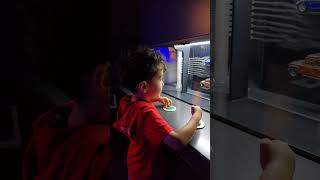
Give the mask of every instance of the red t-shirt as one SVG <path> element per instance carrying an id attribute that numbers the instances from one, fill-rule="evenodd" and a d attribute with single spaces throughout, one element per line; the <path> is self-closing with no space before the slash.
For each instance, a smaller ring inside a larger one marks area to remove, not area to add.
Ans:
<path id="1" fill-rule="evenodd" d="M 68 118 L 74 105 L 73 100 L 61 106 L 53 109 L 42 115 L 33 125 L 33 135 L 24 155 L 23 164 L 23 180 L 93 180 L 108 179 L 110 172 L 110 127 L 103 124 L 97 124 L 87 125 L 71 128 L 67 127 Z"/>
<path id="2" fill-rule="evenodd" d="M 152 102 L 138 101 L 131 102 L 131 95 L 130 95 L 123 98 L 120 103 L 120 107 L 118 113 L 118 120 L 113 125 L 113 127 L 128 137 L 130 141 L 127 160 L 128 172 L 130 180 L 149 180 L 163 179 L 163 163 L 165 158 L 163 155 L 162 142 L 165 136 L 169 134 L 173 129 L 162 117 Z"/>

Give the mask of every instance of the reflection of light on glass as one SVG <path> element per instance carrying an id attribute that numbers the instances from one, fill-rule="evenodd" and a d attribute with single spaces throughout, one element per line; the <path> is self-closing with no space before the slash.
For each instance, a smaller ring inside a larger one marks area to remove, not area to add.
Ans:
<path id="1" fill-rule="evenodd" d="M 205 138 L 200 138 L 198 139 L 197 140 L 197 144 L 203 148 L 200 149 L 202 149 L 206 152 L 203 154 L 208 154 L 210 159 L 210 138 L 209 141 Z"/>
<path id="2" fill-rule="evenodd" d="M 198 42 L 188 44 L 191 46 L 202 45 L 210 44 L 210 41 L 204 41 L 202 42 Z"/>
<path id="3" fill-rule="evenodd" d="M 169 52 L 170 56 L 169 54 L 171 60 L 176 61 L 177 59 L 177 54 L 176 49 L 172 47 L 168 47 Z"/>
<path id="4" fill-rule="evenodd" d="M 195 105 L 200 105 L 200 102 L 201 98 L 200 100 L 201 95 L 200 92 L 196 91 L 193 93 L 194 97 L 193 95 L 191 103 Z"/>
<path id="5" fill-rule="evenodd" d="M 176 90 L 179 92 L 181 92 L 182 88 L 182 63 L 183 59 L 182 55 L 182 51 L 178 51 L 177 54 L 177 81 Z"/>
<path id="6" fill-rule="evenodd" d="M 176 45 L 174 46 L 176 49 L 181 48 L 188 46 L 191 46 L 204 45 L 210 44 L 210 41 L 203 41 L 199 42 L 196 42 L 183 45 Z"/>
<path id="7" fill-rule="evenodd" d="M 209 0 L 203 1 L 195 0 L 197 1 L 191 1 L 193 2 L 191 7 L 188 13 L 186 13 L 187 18 L 185 19 L 189 19 L 190 25 L 189 27 L 191 32 L 198 32 L 201 34 L 206 34 L 210 32 L 210 2 Z"/>
<path id="8" fill-rule="evenodd" d="M 171 63 L 170 52 L 168 47 L 159 47 L 154 49 L 156 50 L 154 51 L 157 51 L 161 53 L 166 59 L 167 64 L 168 63 Z"/>

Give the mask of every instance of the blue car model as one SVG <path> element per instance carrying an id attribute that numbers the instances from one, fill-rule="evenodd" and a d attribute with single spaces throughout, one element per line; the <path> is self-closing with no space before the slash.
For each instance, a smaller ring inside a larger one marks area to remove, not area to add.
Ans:
<path id="1" fill-rule="evenodd" d="M 320 12 L 320 0 L 299 0 L 296 2 L 297 8 L 298 10 L 303 13 L 304 12 Z"/>
<path id="2" fill-rule="evenodd" d="M 205 66 L 210 66 L 210 59 L 207 59 L 203 60 L 202 64 Z"/>

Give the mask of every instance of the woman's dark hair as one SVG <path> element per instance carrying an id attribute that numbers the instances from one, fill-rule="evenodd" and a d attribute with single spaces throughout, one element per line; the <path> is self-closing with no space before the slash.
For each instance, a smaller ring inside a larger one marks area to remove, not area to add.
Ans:
<path id="1" fill-rule="evenodd" d="M 93 72 L 98 65 L 107 63 L 107 58 L 100 53 L 92 51 L 78 50 L 80 51 L 74 51 L 70 53 L 57 54 L 56 59 L 50 61 L 42 64 L 38 68 L 38 73 L 41 79 L 47 82 L 66 93 L 67 96 L 73 99 L 81 99 L 85 92 L 81 91 L 84 90 L 82 86 L 85 79 L 89 74 Z"/>
<path id="2" fill-rule="evenodd" d="M 123 85 L 123 86 L 133 92 L 136 92 L 136 88 L 139 83 L 143 81 L 146 81 L 150 82 L 157 72 L 160 70 L 166 71 L 167 65 L 166 67 L 165 58 L 163 55 L 156 51 L 147 47 L 139 47 L 139 48 L 133 51 L 129 51 L 128 55 L 128 59 L 124 70 L 123 81 L 122 79 Z"/>
<path id="3" fill-rule="evenodd" d="M 105 16 L 105 12 L 103 9 L 105 3 L 88 3 L 78 3 L 76 8 L 73 4 L 67 3 L 63 7 L 57 4 L 57 7 L 53 6 L 54 13 L 49 13 L 49 15 L 44 17 L 46 20 L 42 28 L 37 29 L 37 33 L 33 33 L 35 41 L 29 44 L 36 44 L 35 49 L 40 52 L 34 55 L 38 55 L 32 58 L 36 60 L 34 66 L 40 79 L 60 89 L 64 92 L 71 98 L 77 98 L 81 96 L 81 84 L 86 76 L 96 68 L 99 64 L 103 64 L 110 59 L 110 51 L 107 46 L 109 41 L 107 23 L 108 25 L 108 16 Z M 85 7 L 86 11 L 82 11 Z M 41 18 L 40 14 L 36 14 Z"/>

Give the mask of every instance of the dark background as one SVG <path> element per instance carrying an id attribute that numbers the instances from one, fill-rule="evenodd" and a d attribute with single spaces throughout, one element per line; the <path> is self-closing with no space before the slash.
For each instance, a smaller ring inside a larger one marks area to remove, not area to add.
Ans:
<path id="1" fill-rule="evenodd" d="M 38 81 L 44 72 L 59 73 L 59 69 L 55 70 L 50 64 L 66 53 L 75 52 L 79 50 L 94 49 L 102 56 L 106 56 L 115 62 L 121 53 L 140 44 L 152 44 L 205 35 L 209 35 L 209 0 L 193 1 L 156 1 L 152 2 L 143 0 L 116 0 L 108 1 L 96 0 L 83 2 L 67 0 L 1 0 L 0 5 L 1 22 L 0 35 L 1 52 L 0 57 L 0 88 L 0 105 L 15 105 L 18 109 L 18 118 L 22 142 L 18 148 L 10 147 L 0 147 L 0 177 L 10 177 L 10 179 L 21 179 L 21 164 L 24 151 L 32 133 L 32 123 L 44 112 L 54 106 L 61 104 L 67 98 Z M 1 119 L 6 118 L 0 122 L 8 126 L 6 117 L 2 115 Z M 0 127 L 6 127 L 1 124 Z"/>
<path id="2" fill-rule="evenodd" d="M 42 72 L 49 71 L 47 72 L 60 73 L 49 66 L 56 58 L 64 55 L 64 53 L 75 52 L 79 49 L 83 50 L 87 48 L 95 48 L 97 53 L 106 54 L 111 58 L 115 58 L 122 49 L 136 46 L 138 42 L 138 26 L 137 22 L 138 14 L 137 1 L 133 0 L 127 1 L 122 0 L 114 1 L 88 1 L 84 3 L 78 1 L 64 0 L 57 0 L 53 1 L 43 0 L 34 0 L 20 1 L 4 0 L 0 2 L 1 25 L 0 36 L 1 50 L 0 57 L 1 61 L 0 70 L 0 80 L 1 84 L 0 93 L 0 105 L 8 106 L 13 105 L 18 107 L 18 117 L 22 141 L 20 147 L 0 147 L 0 175 L 1 179 L 7 177 L 10 179 L 21 179 L 21 170 L 23 153 L 32 133 L 32 124 L 40 114 L 46 111 L 65 99 L 59 100 L 60 96 L 57 92 L 43 87 L 38 80 Z M 4 119 L 0 127 L 8 127 L 6 116 L 2 116 L 0 119 Z"/>

